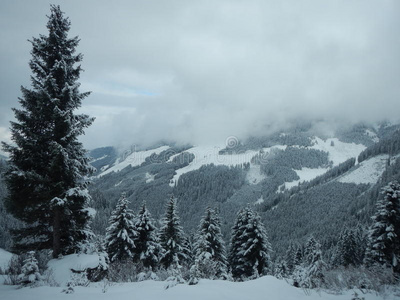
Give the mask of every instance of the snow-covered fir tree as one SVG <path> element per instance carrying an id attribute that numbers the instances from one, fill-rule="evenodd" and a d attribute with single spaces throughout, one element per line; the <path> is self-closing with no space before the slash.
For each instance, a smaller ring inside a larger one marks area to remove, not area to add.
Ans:
<path id="1" fill-rule="evenodd" d="M 244 208 L 238 213 L 236 221 L 232 229 L 231 246 L 229 256 L 229 260 L 232 271 L 232 276 L 237 280 L 244 280 L 250 278 L 254 278 L 266 274 L 271 266 L 270 255 L 271 251 L 271 247 L 268 240 L 266 231 L 258 214 L 249 207 Z"/>
<path id="2" fill-rule="evenodd" d="M 394 272 L 399 273 L 400 269 L 399 263 L 400 257 L 400 184 L 397 182 L 390 182 L 383 190 L 384 197 L 377 202 L 375 215 L 372 217 L 373 223 L 370 229 L 369 236 L 369 243 L 366 255 L 366 261 L 368 265 L 376 263 L 387 266 L 392 268 Z"/>
<path id="3" fill-rule="evenodd" d="M 38 262 L 36 258 L 35 257 L 35 252 L 33 251 L 29 251 L 26 258 L 24 259 L 23 264 L 21 271 L 21 273 L 18 277 L 18 282 L 23 285 L 29 285 L 41 280 L 42 278 L 39 271 Z"/>
<path id="4" fill-rule="evenodd" d="M 126 197 L 125 193 L 123 193 L 120 198 L 114 211 L 113 211 L 109 220 L 109 226 L 106 231 L 106 236 L 105 240 L 107 253 L 110 261 L 112 262 L 117 261 L 128 261 L 134 259 L 135 249 L 135 240 L 138 236 L 135 225 L 135 219 L 132 210 L 128 208 L 129 201 Z"/>
<path id="5" fill-rule="evenodd" d="M 296 251 L 294 253 L 294 257 L 293 261 L 294 269 L 297 266 L 301 265 L 303 261 L 303 249 L 301 245 L 298 245 Z"/>
<path id="6" fill-rule="evenodd" d="M 160 244 L 163 250 L 163 255 L 161 259 L 161 262 L 165 268 L 176 267 L 180 267 L 186 262 L 187 258 L 187 254 L 188 250 L 185 244 L 184 232 L 180 224 L 180 221 L 176 211 L 176 201 L 172 196 L 168 202 L 167 202 L 165 215 L 163 219 L 163 224 L 160 229 L 159 236 Z"/>
<path id="7" fill-rule="evenodd" d="M 305 246 L 303 263 L 300 265 L 295 267 L 293 278 L 296 286 L 308 288 L 312 288 L 321 287 L 324 282 L 324 277 L 323 273 L 326 268 L 326 263 L 323 261 L 320 243 L 312 236 L 308 240 Z"/>
<path id="8" fill-rule="evenodd" d="M 292 274 L 293 271 L 295 267 L 295 257 L 297 250 L 293 244 L 294 243 L 290 243 L 285 255 L 285 262 L 287 274 L 288 275 Z"/>
<path id="9" fill-rule="evenodd" d="M 157 267 L 160 260 L 163 252 L 156 233 L 156 228 L 153 223 L 150 213 L 147 209 L 145 204 L 143 204 L 141 209 L 138 214 L 135 225 L 137 236 L 134 241 L 135 243 L 135 247 L 134 251 L 136 255 L 134 261 L 142 263 L 144 267 L 148 268 L 152 268 L 153 270 Z"/>
<path id="10" fill-rule="evenodd" d="M 347 267 L 351 265 L 358 266 L 362 262 L 360 246 L 356 231 L 352 229 L 344 229 L 341 233 L 334 253 L 333 264 L 335 266 L 342 266 Z"/>
<path id="11" fill-rule="evenodd" d="M 198 277 L 212 279 L 227 279 L 227 261 L 225 247 L 221 232 L 219 218 L 216 212 L 211 208 L 207 208 L 205 216 L 201 219 L 198 232 L 196 236 L 195 249 L 195 266 L 198 272 Z"/>
<path id="12" fill-rule="evenodd" d="M 30 41 L 32 45 L 31 58 L 29 65 L 33 74 L 31 77 L 32 89 L 22 87 L 22 96 L 19 100 L 22 109 L 14 109 L 16 121 L 11 123 L 12 145 L 3 144 L 4 150 L 10 154 L 10 167 L 6 175 L 9 194 L 6 203 L 8 211 L 27 225 L 23 229 L 15 231 L 15 245 L 17 250 L 42 249 L 53 249 L 53 257 L 78 251 L 80 244 L 89 238 L 92 234 L 87 225 L 90 218 L 90 212 L 87 208 L 90 198 L 86 189 L 88 182 L 85 177 L 92 172 L 86 152 L 78 138 L 94 120 L 86 115 L 73 113 L 81 106 L 81 102 L 89 93 L 79 93 L 80 65 L 74 66 L 82 60 L 82 55 L 74 53 L 79 42 L 78 37 L 68 38 L 71 23 L 58 6 L 51 4 L 51 12 L 47 22 L 48 35 L 42 35 Z"/>

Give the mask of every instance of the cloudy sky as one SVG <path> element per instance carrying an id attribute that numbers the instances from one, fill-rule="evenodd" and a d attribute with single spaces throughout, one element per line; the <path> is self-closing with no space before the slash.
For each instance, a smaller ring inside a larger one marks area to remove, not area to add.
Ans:
<path id="1" fill-rule="evenodd" d="M 342 0 L 322 1 L 318 0 L 244 1 L 143 1 L 78 1 L 55 1 L 72 21 L 71 36 L 79 35 L 81 39 L 78 51 L 84 54 L 82 65 L 85 70 L 81 77 L 82 91 L 91 90 L 92 94 L 84 101 L 81 111 L 97 118 L 82 140 L 87 148 L 109 145 L 148 144 L 163 138 L 200 144 L 224 141 L 226 137 L 234 135 L 242 138 L 250 134 L 263 134 L 268 126 L 281 126 L 299 118 L 324 118 L 333 122 L 395 120 L 399 119 L 400 89 L 400 0 Z M 30 70 L 28 66 L 31 46 L 27 39 L 46 33 L 46 17 L 49 13 L 49 2 L 38 0 L 0 1 L 0 140 L 9 140 L 9 122 L 13 117 L 11 107 L 17 107 L 21 85 L 29 86 Z"/>

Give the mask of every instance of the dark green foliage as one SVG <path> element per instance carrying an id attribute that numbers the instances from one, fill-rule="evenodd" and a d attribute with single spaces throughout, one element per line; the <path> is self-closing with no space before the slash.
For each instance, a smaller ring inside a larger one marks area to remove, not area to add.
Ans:
<path id="1" fill-rule="evenodd" d="M 330 165 L 328 157 L 328 153 L 320 150 L 294 147 L 288 147 L 284 150 L 280 150 L 276 149 L 270 153 L 266 158 L 265 155 L 262 159 L 254 158 L 252 162 L 261 164 L 261 170 L 267 175 L 271 175 L 276 173 L 275 169 L 281 167 L 286 167 L 291 169 L 300 170 L 305 167 L 310 168 L 326 167 Z"/>
<path id="2" fill-rule="evenodd" d="M 135 245 L 134 252 L 134 261 L 142 263 L 144 267 L 149 268 L 156 269 L 160 260 L 162 256 L 162 249 L 159 243 L 157 235 L 155 226 L 153 225 L 153 221 L 149 212 L 144 203 L 141 209 L 138 214 L 135 224 L 135 229 L 137 233 L 137 236 L 134 240 Z"/>
<path id="3" fill-rule="evenodd" d="M 354 226 L 359 221 L 354 217 L 350 218 L 350 208 L 355 199 L 359 196 L 366 190 L 367 186 L 346 183 L 330 182 L 291 196 L 278 203 L 276 207 L 265 212 L 262 216 L 265 224 L 269 230 L 271 243 L 276 251 L 275 253 L 285 253 L 290 241 L 296 243 L 301 243 L 304 238 L 312 232 L 317 237 L 320 239 L 323 249 L 331 248 L 333 244 L 336 244 L 337 239 L 344 224 Z"/>
<path id="4" fill-rule="evenodd" d="M 225 246 L 222 237 L 219 218 L 216 212 L 210 208 L 207 208 L 205 216 L 201 220 L 196 238 L 195 247 L 195 262 L 199 278 L 218 279 L 225 279 L 227 276 L 228 264 L 226 256 Z"/>
<path id="5" fill-rule="evenodd" d="M 341 233 L 338 240 L 334 255 L 333 264 L 335 266 L 342 266 L 347 267 L 351 265 L 354 266 L 358 266 L 362 264 L 365 250 L 365 244 L 364 237 L 363 233 L 359 230 L 353 229 L 349 229 L 345 228 Z"/>
<path id="6" fill-rule="evenodd" d="M 221 211 L 227 209 L 223 207 L 231 206 L 226 202 L 243 188 L 245 188 L 246 178 L 245 180 L 246 172 L 239 166 L 235 167 L 221 166 L 216 166 L 214 164 L 203 166 L 198 170 L 189 172 L 181 175 L 174 189 L 174 195 L 185 201 L 180 201 L 179 206 L 181 213 L 180 215 L 182 220 L 186 225 L 189 232 L 195 230 L 201 218 L 201 211 L 204 211 L 207 206 L 215 206 L 221 208 Z"/>
<path id="7" fill-rule="evenodd" d="M 165 268 L 174 267 L 184 264 L 189 257 L 184 253 L 188 251 L 182 227 L 181 227 L 179 218 L 176 211 L 176 200 L 172 197 L 167 203 L 165 215 L 163 220 L 163 224 L 160 230 L 159 236 L 160 244 L 163 249 L 163 257 L 161 258 L 161 262 Z"/>
<path id="8" fill-rule="evenodd" d="M 391 267 L 395 272 L 400 273 L 400 267 L 399 263 L 400 255 L 400 184 L 397 182 L 390 182 L 383 190 L 384 197 L 377 202 L 376 207 L 376 212 L 372 218 L 373 222 L 369 235 L 369 243 L 366 255 L 367 261 L 370 265 L 374 263 L 382 264 Z"/>
<path id="9" fill-rule="evenodd" d="M 32 39 L 32 58 L 29 64 L 32 71 L 32 89 L 22 88 L 22 96 L 19 100 L 22 109 L 13 109 L 17 122 L 11 122 L 12 139 L 16 146 L 3 144 L 4 148 L 10 155 L 10 167 L 6 174 L 9 195 L 6 201 L 7 209 L 17 218 L 26 223 L 27 228 L 15 231 L 15 247 L 20 250 L 53 248 L 53 256 L 71 253 L 79 250 L 80 245 L 91 236 L 87 226 L 90 217 L 86 207 L 90 198 L 86 192 L 87 182 L 84 178 L 92 172 L 86 153 L 78 138 L 94 120 L 86 115 L 77 115 L 73 112 L 81 106 L 81 101 L 90 93 L 80 93 L 78 80 L 81 70 L 80 65 L 74 66 L 82 60 L 82 54 L 74 54 L 79 41 L 78 37 L 68 38 L 70 22 L 62 13 L 59 6 L 52 5 L 47 27 L 49 32 L 48 36 L 43 35 Z"/>
<path id="10" fill-rule="evenodd" d="M 6 185 L 4 181 L 4 172 L 6 171 L 7 165 L 5 160 L 0 159 L 0 248 L 6 249 L 6 250 L 10 251 L 12 246 L 12 239 L 11 235 L 10 230 L 17 229 L 23 225 L 19 220 L 14 218 L 11 214 L 7 212 L 4 202 L 7 195 L 7 190 Z"/>
<path id="11" fill-rule="evenodd" d="M 245 174 L 242 168 L 238 166 L 239 167 L 216 166 L 212 164 L 203 166 L 197 171 L 194 171 L 183 174 L 179 178 L 178 183 L 174 190 L 174 194 L 180 197 L 193 201 L 197 201 L 201 199 L 212 199 L 217 202 L 224 202 L 238 189 L 245 183 Z"/>
<path id="12" fill-rule="evenodd" d="M 107 254 L 111 262 L 129 261 L 138 260 L 135 256 L 136 246 L 135 241 L 138 237 L 138 233 L 135 225 L 136 221 L 132 211 L 128 207 L 129 202 L 126 198 L 126 194 L 122 194 L 115 209 L 112 213 L 109 222 L 109 227 L 107 228 L 105 241 Z"/>
<path id="13" fill-rule="evenodd" d="M 397 130 L 394 132 L 389 136 L 387 136 L 379 141 L 379 142 L 369 147 L 359 154 L 358 158 L 358 162 L 361 162 L 373 156 L 375 156 L 381 154 L 397 155 L 400 151 L 400 130 Z"/>
<path id="14" fill-rule="evenodd" d="M 267 273 L 271 267 L 270 254 L 272 251 L 268 240 L 266 231 L 258 214 L 252 211 L 249 207 L 244 208 L 238 213 L 236 221 L 232 229 L 231 246 L 229 256 L 229 261 L 231 268 L 233 277 L 237 280 L 244 280 L 250 278 L 255 278 L 267 274 Z"/>

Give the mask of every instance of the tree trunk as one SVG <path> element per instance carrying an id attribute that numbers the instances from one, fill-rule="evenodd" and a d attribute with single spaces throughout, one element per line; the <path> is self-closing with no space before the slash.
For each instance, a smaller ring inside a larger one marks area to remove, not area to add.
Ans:
<path id="1" fill-rule="evenodd" d="M 58 257 L 61 253 L 61 241 L 60 243 L 61 237 L 61 232 L 60 228 L 61 224 L 61 214 L 60 207 L 55 207 L 54 211 L 53 228 L 53 258 L 58 258 Z"/>

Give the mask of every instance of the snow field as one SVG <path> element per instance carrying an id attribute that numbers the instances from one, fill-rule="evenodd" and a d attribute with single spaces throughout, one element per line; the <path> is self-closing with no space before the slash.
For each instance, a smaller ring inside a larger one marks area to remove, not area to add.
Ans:
<path id="1" fill-rule="evenodd" d="M 78 270 L 83 270 L 87 268 L 96 268 L 99 264 L 99 256 L 96 254 L 89 255 L 85 254 L 71 254 L 64 257 L 60 259 L 53 259 L 48 262 L 48 267 L 53 270 L 53 275 L 56 282 L 62 286 L 65 286 L 66 282 L 70 280 L 72 274 L 71 269 Z"/>
<path id="2" fill-rule="evenodd" d="M 129 165 L 133 167 L 138 166 L 145 162 L 146 158 L 151 156 L 153 154 L 160 154 L 161 152 L 166 150 L 170 148 L 169 146 L 161 146 L 161 147 L 154 149 L 143 151 L 136 151 L 127 156 L 123 161 L 119 161 L 119 160 L 111 167 L 100 174 L 99 176 L 102 176 L 112 172 L 117 172 L 125 168 Z"/>
<path id="3" fill-rule="evenodd" d="M 339 165 L 341 163 L 352 157 L 357 157 L 367 147 L 361 144 L 349 143 L 345 143 L 340 141 L 336 138 L 330 138 L 325 141 L 317 137 L 315 137 L 312 141 L 314 144 L 310 147 L 306 147 L 306 148 L 319 150 L 324 151 L 329 153 L 329 160 L 333 161 L 333 166 Z M 333 142 L 333 146 L 331 145 Z"/>
<path id="4" fill-rule="evenodd" d="M 218 153 L 225 147 L 211 146 L 196 146 L 185 151 L 195 155 L 195 159 L 187 166 L 183 168 L 177 170 L 170 184 L 171 187 L 176 183 L 181 175 L 188 172 L 200 169 L 204 165 L 213 164 L 217 166 L 219 165 L 234 166 L 240 165 L 245 163 L 249 163 L 254 156 L 259 153 L 259 151 L 251 150 L 246 151 L 242 153 L 234 154 L 226 154 L 222 155 Z M 255 184 L 261 181 L 264 177 L 259 171 L 259 167 L 255 166 L 251 163 L 250 171 L 251 173 L 247 179 L 251 183 Z M 264 153 L 268 153 L 272 149 L 285 149 L 287 146 L 278 145 L 272 147 L 263 149 Z"/>
<path id="5" fill-rule="evenodd" d="M 118 283 L 107 286 L 105 294 L 103 292 L 102 283 L 93 283 L 88 287 L 74 287 L 75 292 L 71 294 L 60 293 L 63 287 L 52 287 L 24 288 L 18 289 L 14 286 L 10 286 L 0 285 L 0 298 L 6 300 L 22 300 L 26 299 L 33 300 L 61 299 L 78 300 L 96 300 L 107 299 L 130 300 L 134 299 L 149 300 L 226 300 L 254 300 L 258 299 L 279 300 L 348 300 L 352 298 L 353 291 L 346 291 L 341 295 L 329 294 L 323 291 L 318 292 L 313 290 L 308 290 L 306 295 L 304 290 L 292 286 L 283 280 L 279 280 L 271 276 L 265 276 L 258 279 L 244 282 L 233 282 L 217 280 L 200 280 L 198 285 L 190 286 L 185 284 L 181 284 L 166 290 L 164 287 L 166 282 L 146 281 L 131 283 Z M 394 295 L 385 295 L 385 297 L 373 294 L 363 294 L 359 291 L 357 291 L 359 295 L 365 298 L 365 300 L 373 300 L 384 299 L 388 300 L 397 299 Z"/>
<path id="6" fill-rule="evenodd" d="M 389 157 L 386 153 L 382 155 L 379 155 L 366 160 L 361 162 L 358 168 L 348 173 L 341 177 L 338 181 L 344 183 L 369 184 L 375 184 L 381 176 L 385 169 L 387 161 Z"/>
<path id="7" fill-rule="evenodd" d="M 319 150 L 323 151 L 328 152 L 329 156 L 328 159 L 333 162 L 333 166 L 336 166 L 353 157 L 357 157 L 362 151 L 366 149 L 365 145 L 360 144 L 350 143 L 345 143 L 340 141 L 336 138 L 330 138 L 325 141 L 317 137 L 312 140 L 313 145 L 310 147 L 306 147 L 304 148 Z M 329 170 L 329 168 L 317 168 L 313 169 L 307 168 L 303 168 L 300 170 L 294 170 L 300 178 L 299 180 L 284 183 L 285 188 L 288 189 L 298 185 L 300 183 L 311 180 L 323 174 Z M 279 186 L 278 191 L 281 190 Z"/>
<path id="8" fill-rule="evenodd" d="M 13 254 L 5 250 L 0 248 L 0 268 L 1 270 L 5 270 L 7 268 L 10 261 L 13 255 Z"/>

